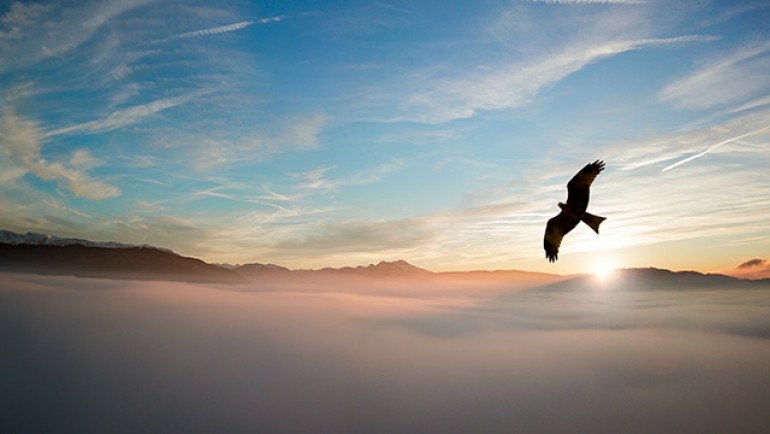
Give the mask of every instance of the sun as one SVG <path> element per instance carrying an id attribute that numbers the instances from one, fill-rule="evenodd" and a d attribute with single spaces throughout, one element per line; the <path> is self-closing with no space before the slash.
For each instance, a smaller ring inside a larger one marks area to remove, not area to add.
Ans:
<path id="1" fill-rule="evenodd" d="M 610 262 L 606 261 L 601 261 L 603 262 L 598 262 L 595 266 L 594 274 L 601 280 L 605 280 L 610 278 L 614 269 L 614 265 Z"/>

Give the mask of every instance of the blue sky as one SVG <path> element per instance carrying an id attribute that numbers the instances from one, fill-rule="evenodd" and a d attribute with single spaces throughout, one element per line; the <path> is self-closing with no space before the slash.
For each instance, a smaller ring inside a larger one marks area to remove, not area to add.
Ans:
<path id="1" fill-rule="evenodd" d="M 770 256 L 770 58 L 770 5 L 766 2 L 669 1 L 287 2 L 121 0 L 117 1 L 3 2 L 0 12 L 0 228 L 157 245 L 214 262 L 274 262 L 294 268 L 351 265 L 402 258 L 429 269 L 513 268 L 564 273 L 590 271 L 599 266 L 655 266 L 719 271 L 749 258 Z M 565 239 L 558 263 L 550 264 L 543 258 L 542 237 L 546 220 L 557 213 L 556 203 L 566 198 L 565 182 L 583 165 L 600 157 L 608 166 L 594 185 L 590 211 L 608 217 L 599 236 L 581 226 Z"/>

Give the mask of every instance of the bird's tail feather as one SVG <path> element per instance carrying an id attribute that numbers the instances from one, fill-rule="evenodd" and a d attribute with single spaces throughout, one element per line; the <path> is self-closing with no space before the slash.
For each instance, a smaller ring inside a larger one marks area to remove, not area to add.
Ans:
<path id="1" fill-rule="evenodd" d="M 598 216 L 585 212 L 583 215 L 581 220 L 585 223 L 599 235 L 599 225 L 607 218 Z"/>

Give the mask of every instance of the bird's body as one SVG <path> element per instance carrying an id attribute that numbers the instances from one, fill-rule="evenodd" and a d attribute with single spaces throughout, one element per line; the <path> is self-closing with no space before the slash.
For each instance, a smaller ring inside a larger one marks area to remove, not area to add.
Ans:
<path id="1" fill-rule="evenodd" d="M 579 208 L 571 206 L 567 204 L 561 202 L 557 204 L 562 210 L 562 212 L 575 219 L 580 220 L 585 211 L 581 211 Z"/>
<path id="2" fill-rule="evenodd" d="M 557 204 L 562 209 L 558 215 L 548 220 L 544 238 L 544 247 L 546 256 L 551 263 L 558 259 L 558 253 L 561 242 L 564 236 L 577 226 L 581 220 L 599 234 L 599 226 L 606 218 L 593 215 L 586 211 L 588 205 L 590 193 L 590 186 L 594 180 L 604 168 L 604 162 L 599 160 L 588 164 L 575 175 L 567 184 L 568 194 L 567 202 Z"/>

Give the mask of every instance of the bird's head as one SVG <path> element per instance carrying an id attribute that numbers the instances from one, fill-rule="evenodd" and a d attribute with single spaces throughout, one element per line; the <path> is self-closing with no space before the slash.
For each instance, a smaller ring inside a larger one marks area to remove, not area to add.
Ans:
<path id="1" fill-rule="evenodd" d="M 562 210 L 565 209 L 566 205 L 565 203 L 559 202 L 558 205 Z"/>

